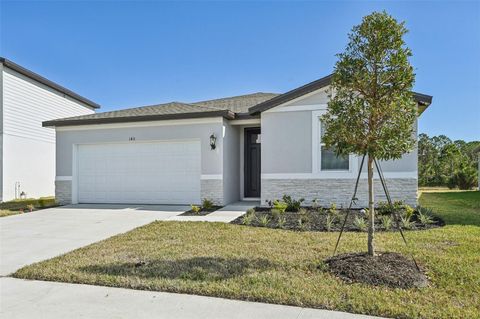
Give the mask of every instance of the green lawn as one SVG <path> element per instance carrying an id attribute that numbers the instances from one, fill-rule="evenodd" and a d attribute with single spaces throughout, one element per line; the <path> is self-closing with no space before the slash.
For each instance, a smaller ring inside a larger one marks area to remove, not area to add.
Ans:
<path id="1" fill-rule="evenodd" d="M 419 203 L 423 206 L 432 208 L 438 215 L 444 219 L 447 224 L 472 225 L 480 226 L 480 191 L 465 191 L 463 192 L 451 192 L 429 193 L 422 193 Z"/>
<path id="2" fill-rule="evenodd" d="M 324 270 L 323 259 L 331 255 L 338 233 L 298 232 L 216 223 L 155 222 L 150 224 L 50 260 L 25 267 L 15 273 L 14 277 L 91 284 L 139 289 L 187 293 L 329 309 L 389 317 L 412 318 L 480 318 L 480 227 L 471 225 L 452 225 L 426 231 L 410 231 L 405 234 L 412 246 L 412 251 L 426 270 L 431 282 L 429 288 L 405 290 L 344 283 Z M 377 247 L 381 250 L 408 253 L 398 233 L 377 233 Z M 456 215 L 439 202 L 445 198 L 441 197 L 422 198 L 423 205 L 444 207 L 438 214 L 448 216 L 462 216 L 462 220 L 468 220 L 479 214 L 479 208 L 461 209 L 462 213 Z M 366 233 L 345 233 L 340 248 L 341 252 L 366 250 Z M 471 207 L 478 198 L 474 197 L 466 199 L 465 206 Z"/>

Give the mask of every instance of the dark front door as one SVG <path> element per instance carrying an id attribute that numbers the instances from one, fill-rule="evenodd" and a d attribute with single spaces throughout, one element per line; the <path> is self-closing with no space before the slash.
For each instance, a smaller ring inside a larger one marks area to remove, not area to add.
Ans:
<path id="1" fill-rule="evenodd" d="M 260 128 L 245 128 L 245 141 L 244 176 L 244 197 L 260 197 L 260 185 L 261 163 L 261 145 L 260 141 L 261 137 L 261 133 Z"/>

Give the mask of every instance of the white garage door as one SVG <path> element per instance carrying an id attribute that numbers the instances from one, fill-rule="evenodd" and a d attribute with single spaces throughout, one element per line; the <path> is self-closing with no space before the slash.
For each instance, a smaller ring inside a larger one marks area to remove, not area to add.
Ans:
<path id="1" fill-rule="evenodd" d="M 188 204 L 200 202 L 200 141 L 181 141 L 179 142 L 160 142 L 116 144 L 79 145 L 77 154 L 78 162 L 78 202 L 83 203 L 170 204 Z"/>

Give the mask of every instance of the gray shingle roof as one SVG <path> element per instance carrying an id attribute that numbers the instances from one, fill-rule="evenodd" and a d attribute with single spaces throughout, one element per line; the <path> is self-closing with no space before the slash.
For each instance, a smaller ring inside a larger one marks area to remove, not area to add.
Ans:
<path id="1" fill-rule="evenodd" d="M 163 115 L 167 115 L 183 113 L 192 113 L 214 111 L 218 111 L 219 109 L 211 107 L 200 107 L 196 105 L 178 102 L 171 102 L 169 103 L 159 104 L 126 109 L 85 115 L 65 118 L 59 120 L 65 121 L 72 120 L 95 119 L 118 118 L 125 117 L 142 116 Z"/>
<path id="2" fill-rule="evenodd" d="M 212 116 L 223 116 L 227 118 L 233 118 L 235 113 L 246 113 L 249 107 L 256 105 L 278 95 L 271 93 L 255 93 L 250 94 L 219 99 L 203 101 L 192 103 L 173 102 L 126 109 L 65 118 L 44 122 L 42 126 L 60 126 L 102 123 L 107 123 L 169 119 L 188 118 L 194 118 Z"/>
<path id="3" fill-rule="evenodd" d="M 218 99 L 196 102 L 193 104 L 204 106 L 214 107 L 222 109 L 228 109 L 236 113 L 247 113 L 249 108 L 256 105 L 266 101 L 270 99 L 279 95 L 275 93 L 264 93 L 260 92 L 256 93 Z"/>

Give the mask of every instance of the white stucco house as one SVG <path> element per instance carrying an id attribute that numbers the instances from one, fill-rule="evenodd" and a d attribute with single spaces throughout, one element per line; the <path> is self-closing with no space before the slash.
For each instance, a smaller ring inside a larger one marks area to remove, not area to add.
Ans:
<path id="1" fill-rule="evenodd" d="M 307 205 L 316 197 L 323 206 L 332 202 L 345 206 L 351 198 L 360 161 L 359 157 L 338 158 L 322 144 L 320 116 L 326 111 L 330 90 L 331 75 L 282 94 L 260 93 L 189 103 L 176 102 L 46 121 L 42 125 L 56 129 L 57 154 L 56 179 L 56 198 L 62 203 L 103 203 L 186 204 L 199 203 L 204 197 L 223 205 L 240 200 L 273 200 L 287 194 L 297 198 L 304 197 Z M 417 151 L 415 150 L 399 160 L 381 163 L 393 198 L 415 204 L 417 200 Z M 432 96 L 414 93 L 420 115 L 431 103 Z M 366 174 L 362 173 L 358 205 L 367 205 Z"/>
<path id="2" fill-rule="evenodd" d="M 22 192 L 28 197 L 35 198 L 46 196 L 53 196 L 55 192 L 55 131 L 41 126 L 43 121 L 64 117 L 92 114 L 99 105 L 7 59 L 0 57 L 0 202 L 18 198 Z"/>

